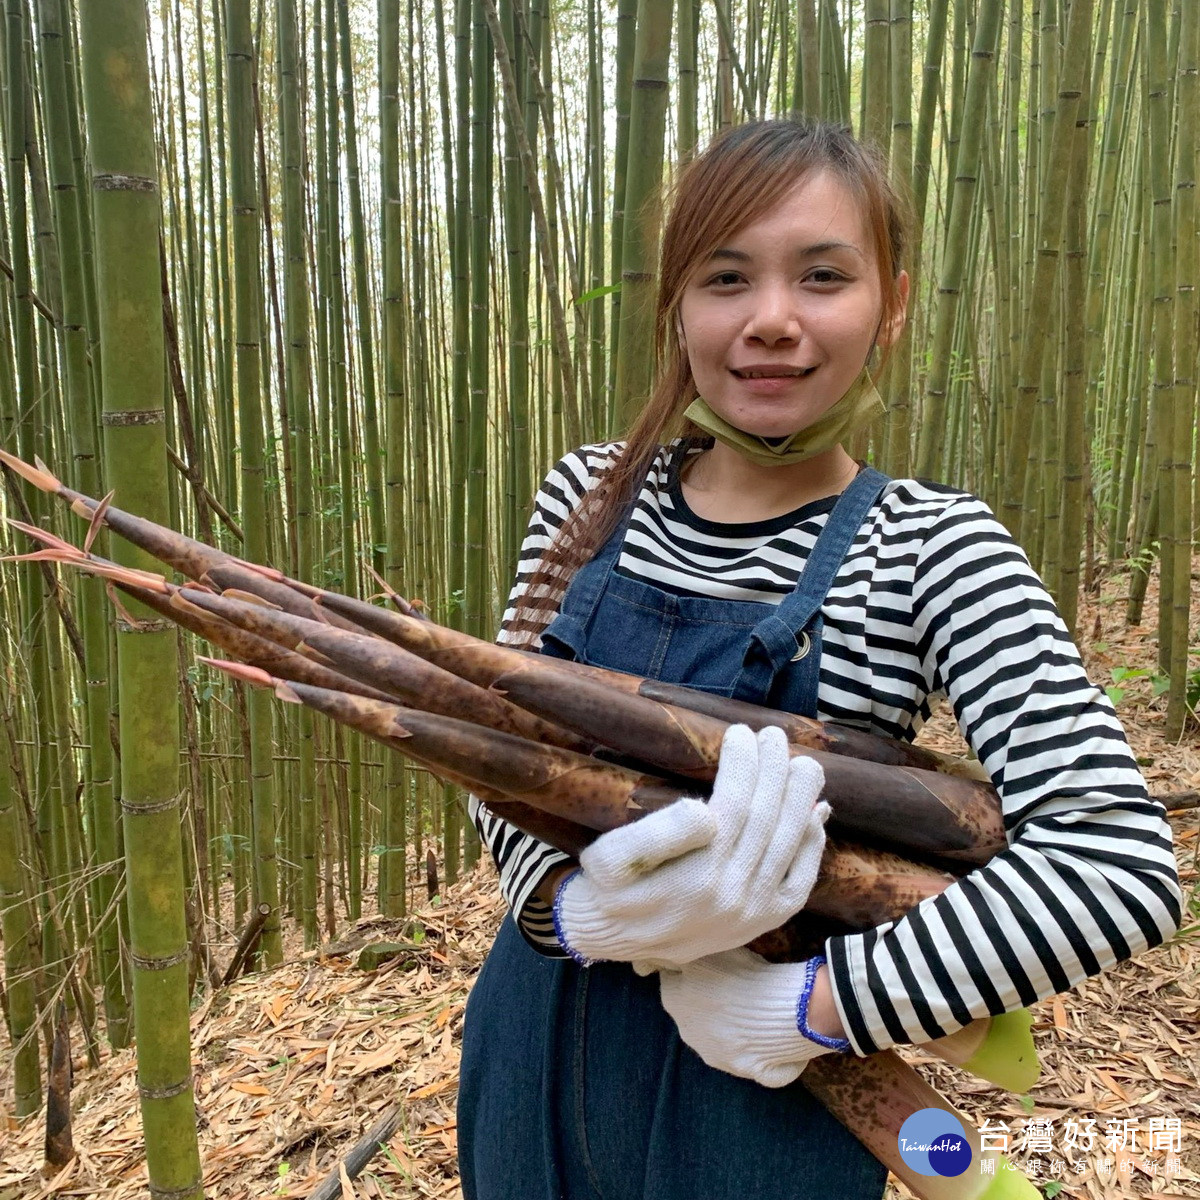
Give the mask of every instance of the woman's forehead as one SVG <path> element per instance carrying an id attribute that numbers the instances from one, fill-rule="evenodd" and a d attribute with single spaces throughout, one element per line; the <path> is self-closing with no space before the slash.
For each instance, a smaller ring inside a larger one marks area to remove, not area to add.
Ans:
<path id="1" fill-rule="evenodd" d="M 829 170 L 817 170 L 807 174 L 788 187 L 778 199 L 764 211 L 723 239 L 713 252 L 716 256 L 727 251 L 752 253 L 756 250 L 801 255 L 849 249 L 864 258 L 873 258 L 873 248 L 863 204 L 854 190 Z"/>

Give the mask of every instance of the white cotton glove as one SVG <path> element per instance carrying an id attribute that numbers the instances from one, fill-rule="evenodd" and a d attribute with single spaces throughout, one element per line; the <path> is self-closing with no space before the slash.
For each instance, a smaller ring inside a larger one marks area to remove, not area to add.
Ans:
<path id="1" fill-rule="evenodd" d="M 849 1040 L 826 1038 L 807 1029 L 808 999 L 823 955 L 803 963 L 770 963 L 751 951 L 739 948 L 698 960 L 675 972 L 663 972 L 660 983 L 662 1004 L 675 1021 L 681 1037 L 710 1067 L 772 1087 L 783 1087 L 799 1077 L 810 1060 L 822 1054 L 850 1051 Z"/>
<path id="2" fill-rule="evenodd" d="M 690 962 L 708 954 L 742 945 L 782 924 L 805 905 L 816 878 L 825 842 L 824 825 L 831 809 L 819 797 L 825 779 L 819 765 L 810 758 L 789 759 L 786 738 L 779 728 L 765 728 L 757 736 L 745 725 L 734 725 L 725 734 L 710 803 L 687 797 L 634 823 L 605 833 L 580 854 L 581 869 L 560 883 L 553 908 L 556 933 L 564 949 L 581 964 L 608 958 L 636 962 L 640 973 Z"/>

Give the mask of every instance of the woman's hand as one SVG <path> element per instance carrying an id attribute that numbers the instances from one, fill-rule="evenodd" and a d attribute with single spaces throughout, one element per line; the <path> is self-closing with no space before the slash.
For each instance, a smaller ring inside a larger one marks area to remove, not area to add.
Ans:
<path id="1" fill-rule="evenodd" d="M 775 727 L 754 734 L 746 725 L 735 725 L 725 735 L 711 801 L 685 799 L 629 825 L 604 834 L 580 855 L 581 868 L 559 884 L 554 903 L 555 928 L 562 946 L 579 962 L 609 959 L 635 961 L 642 972 L 659 967 L 675 967 L 713 953 L 737 947 L 778 926 L 803 907 L 815 881 L 825 843 L 824 825 L 831 810 L 819 797 L 825 779 L 818 763 L 808 758 L 789 759 L 785 734 Z"/>
<path id="2" fill-rule="evenodd" d="M 711 1067 L 773 1087 L 783 1087 L 798 1078 L 811 1059 L 823 1054 L 850 1050 L 848 1040 L 826 1036 L 811 1029 L 809 1008 L 814 985 L 824 966 L 823 955 L 803 963 L 771 964 L 747 949 L 736 949 L 696 961 L 675 972 L 664 972 L 660 979 L 663 1006 L 676 1022 L 682 1039 Z"/>

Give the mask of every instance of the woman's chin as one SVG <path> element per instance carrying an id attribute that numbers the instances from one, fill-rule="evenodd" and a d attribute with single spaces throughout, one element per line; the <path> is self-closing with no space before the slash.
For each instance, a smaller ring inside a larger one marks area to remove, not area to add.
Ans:
<path id="1" fill-rule="evenodd" d="M 783 441 L 810 426 L 815 418 L 810 418 L 804 413 L 776 411 L 765 411 L 765 407 L 756 411 L 734 411 L 728 415 L 722 414 L 729 423 L 744 433 L 770 441 Z"/>

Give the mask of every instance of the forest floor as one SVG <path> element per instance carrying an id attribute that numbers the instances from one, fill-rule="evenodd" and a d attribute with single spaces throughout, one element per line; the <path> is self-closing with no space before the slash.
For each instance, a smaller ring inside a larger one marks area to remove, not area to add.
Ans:
<path id="1" fill-rule="evenodd" d="M 399 1126 L 358 1179 L 342 1178 L 338 1198 L 461 1197 L 456 1168 L 455 1102 L 463 1015 L 467 995 L 503 913 L 493 869 L 486 863 L 415 914 L 417 924 L 366 916 L 320 952 L 295 953 L 279 968 L 245 977 L 203 999 L 191 1018 L 194 1073 L 206 1194 L 214 1200 L 308 1196 L 384 1113 L 399 1105 Z M 1190 902 L 1181 933 L 1170 942 L 1034 1008 L 1034 1034 L 1043 1073 L 1028 1097 L 1012 1096 L 908 1047 L 902 1050 L 945 1096 L 984 1127 L 1051 1200 L 1200 1197 L 1200 819 L 1195 809 L 1172 816 L 1180 870 Z M 6 1052 L 0 1066 L 0 1200 L 97 1196 L 123 1200 L 147 1194 L 133 1052 L 106 1053 L 95 1071 L 78 1062 L 72 1101 L 77 1158 L 53 1179 L 41 1176 L 42 1122 L 18 1128 L 1 1106 L 12 1093 Z M 1153 697 L 1155 643 L 1144 627 L 1123 625 L 1123 576 L 1115 576 L 1080 614 L 1082 650 L 1094 682 L 1123 688 L 1117 706 L 1152 792 L 1165 796 L 1200 789 L 1200 737 L 1193 726 L 1179 745 L 1164 740 L 1165 699 Z M 407 954 L 368 972 L 356 966 L 358 946 L 379 941 L 415 942 Z M 921 742 L 942 749 L 962 749 L 951 714 L 942 710 L 922 733 Z M 911 1195 L 893 1181 L 890 1197 Z"/>

